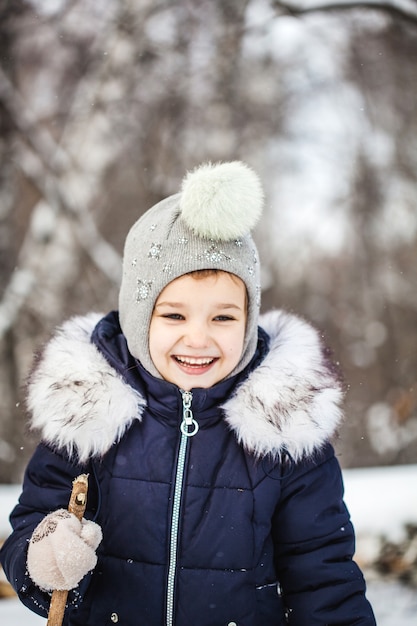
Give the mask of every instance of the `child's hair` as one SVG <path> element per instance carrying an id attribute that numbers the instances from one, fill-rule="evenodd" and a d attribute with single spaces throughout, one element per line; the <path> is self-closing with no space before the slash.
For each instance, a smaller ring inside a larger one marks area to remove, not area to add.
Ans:
<path id="1" fill-rule="evenodd" d="M 191 276 L 196 279 L 203 279 L 210 276 L 216 276 L 221 272 L 223 272 L 223 270 L 219 270 L 214 268 L 210 268 L 206 269 L 194 270 L 185 274 Z M 231 274 L 231 276 L 235 276 L 233 275 Z"/>
<path id="2" fill-rule="evenodd" d="M 229 275 L 232 281 L 238 284 L 238 280 L 240 280 L 238 276 L 230 272 L 226 272 L 225 270 L 221 270 L 214 268 L 210 268 L 206 269 L 194 270 L 185 274 L 191 276 L 197 280 L 203 279 L 211 276 L 215 276 L 217 277 L 220 273 L 224 273 Z M 245 284 L 245 306 L 247 312 L 248 300 L 248 294 L 247 289 Z"/>

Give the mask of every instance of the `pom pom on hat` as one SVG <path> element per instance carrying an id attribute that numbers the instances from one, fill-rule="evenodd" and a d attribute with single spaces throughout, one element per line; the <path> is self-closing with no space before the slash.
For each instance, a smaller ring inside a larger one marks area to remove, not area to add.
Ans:
<path id="1" fill-rule="evenodd" d="M 227 241 L 241 237 L 249 233 L 255 225 L 262 213 L 264 198 L 263 190 L 258 176 L 250 167 L 239 161 L 213 164 L 209 163 L 200 166 L 187 174 L 183 181 L 179 206 L 182 218 L 187 225 L 197 236 L 220 241 Z"/>

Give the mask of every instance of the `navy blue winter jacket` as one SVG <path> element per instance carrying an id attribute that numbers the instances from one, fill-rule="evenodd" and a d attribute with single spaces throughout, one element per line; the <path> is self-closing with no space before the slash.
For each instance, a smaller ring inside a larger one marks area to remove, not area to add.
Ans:
<path id="1" fill-rule="evenodd" d="M 41 430 L 42 440 L 28 466 L 20 499 L 10 518 L 14 530 L 0 553 L 4 569 L 23 603 L 42 616 L 47 614 L 50 595 L 37 588 L 26 574 L 27 541 L 45 513 L 67 506 L 73 478 L 88 471 L 90 486 L 86 516 L 101 525 L 104 538 L 98 549 L 98 565 L 69 596 L 65 626 L 103 626 L 117 623 L 124 626 L 348 626 L 375 626 L 372 610 L 365 597 L 364 579 L 353 559 L 354 534 L 344 502 L 341 472 L 329 440 L 340 420 L 341 386 L 314 329 L 296 317 L 278 311 L 262 317 L 257 354 L 245 371 L 208 389 L 193 389 L 190 409 L 199 428 L 193 437 L 181 432 L 185 396 L 175 385 L 151 376 L 130 356 L 115 313 L 99 321 L 95 315 L 70 320 L 48 344 L 31 377 L 28 394 L 33 427 Z"/>

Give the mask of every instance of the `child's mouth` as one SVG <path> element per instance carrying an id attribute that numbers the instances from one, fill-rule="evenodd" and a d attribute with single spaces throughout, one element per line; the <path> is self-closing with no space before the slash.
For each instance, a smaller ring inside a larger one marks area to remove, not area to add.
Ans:
<path id="1" fill-rule="evenodd" d="M 218 357 L 194 357 L 182 356 L 174 355 L 173 358 L 181 368 L 187 370 L 191 373 L 202 373 L 208 370 L 218 359 Z"/>

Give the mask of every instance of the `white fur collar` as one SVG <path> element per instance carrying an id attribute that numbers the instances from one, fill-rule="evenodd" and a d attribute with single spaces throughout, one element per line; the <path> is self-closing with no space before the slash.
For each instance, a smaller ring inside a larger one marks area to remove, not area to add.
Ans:
<path id="1" fill-rule="evenodd" d="M 270 350 L 262 362 L 238 388 L 235 394 L 224 406 L 226 420 L 243 446 L 259 457 L 270 455 L 277 458 L 285 449 L 296 460 L 312 454 L 333 436 L 342 419 L 341 405 L 343 398 L 342 386 L 334 368 L 324 352 L 324 347 L 317 330 L 298 317 L 281 311 L 273 311 L 260 317 L 260 324 L 270 337 Z"/>
<path id="2" fill-rule="evenodd" d="M 271 338 L 270 349 L 264 360 L 236 390 L 233 396 L 223 406 L 226 420 L 240 442 L 249 452 L 259 457 L 269 454 L 277 458 L 285 449 L 296 459 L 311 454 L 331 437 L 341 420 L 340 404 L 343 396 L 340 383 L 324 355 L 318 332 L 299 318 L 280 311 L 275 311 L 261 317 L 260 323 Z M 81 463 L 93 456 L 102 456 L 123 434 L 135 419 L 141 419 L 146 401 L 111 366 L 90 340 L 92 331 L 101 316 L 95 313 L 84 317 L 73 318 L 63 325 L 56 335 L 47 345 L 29 380 L 28 387 L 28 407 L 32 414 L 31 427 L 41 431 L 42 439 L 47 443 L 70 454 L 77 453 Z"/>
<path id="3" fill-rule="evenodd" d="M 90 340 L 92 331 L 103 315 L 91 314 L 84 317 L 76 317 L 71 319 L 60 328 L 54 338 L 47 344 L 40 360 L 29 379 L 27 401 L 28 407 L 32 414 L 31 427 L 41 431 L 42 440 L 56 448 L 66 450 L 69 455 L 77 453 L 81 462 L 85 462 L 92 456 L 100 456 L 110 449 L 113 443 L 119 440 L 136 417 L 140 419 L 145 403 L 141 395 L 124 382 L 123 378 L 113 369 L 104 357 Z"/>

